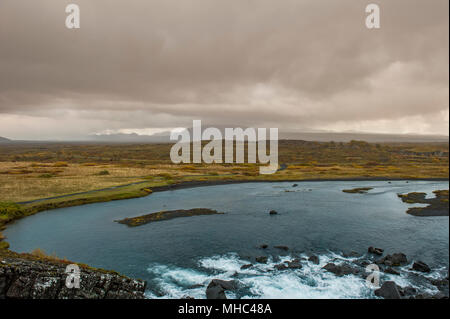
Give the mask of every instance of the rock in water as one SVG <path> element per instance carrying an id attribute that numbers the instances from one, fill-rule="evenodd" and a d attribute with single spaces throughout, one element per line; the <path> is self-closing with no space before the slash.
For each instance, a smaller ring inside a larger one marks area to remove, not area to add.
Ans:
<path id="1" fill-rule="evenodd" d="M 289 249 L 289 247 L 285 246 L 277 245 L 279 246 L 274 246 L 274 248 L 286 251 L 290 250 Z"/>
<path id="2" fill-rule="evenodd" d="M 391 267 L 387 267 L 389 268 L 386 268 L 384 272 L 389 274 L 396 275 L 400 275 L 400 273 L 392 268 Z"/>
<path id="3" fill-rule="evenodd" d="M 206 298 L 209 299 L 227 299 L 226 294 L 225 296 L 225 291 L 221 286 L 217 285 L 215 285 L 211 286 L 211 284 L 207 287 L 206 292 Z"/>
<path id="4" fill-rule="evenodd" d="M 347 252 L 343 253 L 343 257 L 348 258 L 355 258 L 360 257 L 360 254 L 359 253 L 355 251 L 350 251 L 352 252 Z"/>
<path id="5" fill-rule="evenodd" d="M 268 259 L 267 257 L 263 256 L 259 256 L 255 258 L 256 262 L 261 263 L 267 263 Z"/>
<path id="6" fill-rule="evenodd" d="M 385 299 L 401 299 L 401 296 L 397 288 L 397 285 L 392 281 L 386 281 L 382 286 L 380 289 L 375 290 L 375 295 L 379 297 L 383 297 Z"/>
<path id="7" fill-rule="evenodd" d="M 286 264 L 278 264 L 274 266 L 274 268 L 281 271 L 281 270 L 285 270 L 289 268 L 288 267 Z"/>
<path id="8" fill-rule="evenodd" d="M 276 215 L 279 213 L 277 211 L 273 210 L 272 210 L 268 213 L 271 215 Z"/>
<path id="9" fill-rule="evenodd" d="M 289 269 L 301 269 L 302 267 L 301 262 L 300 264 L 300 260 L 296 259 L 293 260 L 289 262 L 287 262 L 287 265 Z"/>
<path id="10" fill-rule="evenodd" d="M 233 290 L 236 288 L 235 283 L 234 281 L 226 281 L 217 279 L 213 279 L 208 286 L 206 290 L 206 295 L 207 299 L 227 299 L 225 293 L 226 290 Z"/>
<path id="11" fill-rule="evenodd" d="M 336 275 L 337 276 L 343 276 L 356 273 L 356 270 L 349 266 L 344 264 L 345 265 L 337 265 L 333 263 L 329 263 L 322 268 Z"/>
<path id="12" fill-rule="evenodd" d="M 375 254 L 380 256 L 383 255 L 384 250 L 380 248 L 376 248 L 371 246 L 371 247 L 368 248 L 368 252 L 372 254 Z"/>
<path id="13" fill-rule="evenodd" d="M 314 255 L 312 256 L 310 256 L 308 260 L 313 263 L 317 265 L 320 263 L 319 257 Z"/>
<path id="14" fill-rule="evenodd" d="M 402 253 L 393 253 L 395 254 L 385 256 L 385 257 L 378 261 L 379 264 L 384 264 L 387 266 L 400 266 L 404 265 L 408 263 L 406 255 Z"/>
<path id="15" fill-rule="evenodd" d="M 431 269 L 428 265 L 423 262 L 419 261 L 415 262 L 414 263 L 412 269 L 416 271 L 423 272 L 427 273 L 431 271 Z"/>

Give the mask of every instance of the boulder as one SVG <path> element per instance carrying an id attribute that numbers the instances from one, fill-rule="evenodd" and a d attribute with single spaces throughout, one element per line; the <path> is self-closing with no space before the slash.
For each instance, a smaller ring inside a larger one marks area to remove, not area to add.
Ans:
<path id="1" fill-rule="evenodd" d="M 240 269 L 243 270 L 248 269 L 254 266 L 252 265 L 254 264 L 248 264 L 241 266 Z"/>
<path id="2" fill-rule="evenodd" d="M 274 246 L 274 248 L 286 251 L 290 250 L 289 249 L 289 247 L 285 246 Z"/>
<path id="3" fill-rule="evenodd" d="M 386 281 L 379 289 L 375 290 L 375 295 L 379 297 L 383 297 L 385 299 L 401 299 L 401 297 L 400 293 L 397 288 L 397 285 L 392 281 Z"/>
<path id="4" fill-rule="evenodd" d="M 301 262 L 300 264 L 300 260 L 296 259 L 293 260 L 288 262 L 287 263 L 287 267 L 290 269 L 301 269 L 302 267 Z"/>
<path id="5" fill-rule="evenodd" d="M 413 296 L 417 294 L 417 289 L 412 287 L 401 287 L 397 286 L 397 289 L 402 297 L 409 297 Z"/>
<path id="6" fill-rule="evenodd" d="M 297 187 L 299 185 L 297 184 L 293 184 L 292 187 Z"/>
<path id="7" fill-rule="evenodd" d="M 360 254 L 358 252 L 352 251 L 350 252 L 345 252 L 341 255 L 343 255 L 343 257 L 348 258 L 353 258 L 360 257 Z"/>
<path id="8" fill-rule="evenodd" d="M 283 264 L 278 264 L 274 266 L 274 268 L 281 271 L 281 270 L 285 270 L 289 268 L 288 267 L 286 264 L 282 263 Z"/>
<path id="9" fill-rule="evenodd" d="M 267 263 L 268 259 L 268 257 L 264 256 L 259 256 L 255 258 L 256 262 L 261 263 Z"/>
<path id="10" fill-rule="evenodd" d="M 386 273 L 394 275 L 400 275 L 400 273 L 391 267 L 387 267 L 384 271 Z"/>
<path id="11" fill-rule="evenodd" d="M 379 256 L 383 255 L 384 250 L 380 248 L 376 248 L 371 246 L 371 247 L 368 248 L 368 252 L 372 254 L 379 255 Z"/>
<path id="12" fill-rule="evenodd" d="M 213 279 L 208 286 L 206 290 L 206 295 L 207 299 L 227 299 L 225 293 L 226 290 L 232 290 L 236 289 L 236 285 L 234 281 L 226 281 L 218 279 Z"/>
<path id="13" fill-rule="evenodd" d="M 225 291 L 221 286 L 217 285 L 211 285 L 211 284 L 207 287 L 206 292 L 206 298 L 209 299 L 227 299 L 226 294 L 225 296 Z"/>
<path id="14" fill-rule="evenodd" d="M 431 284 L 437 287 L 439 290 L 444 291 L 449 291 L 449 280 L 445 278 L 443 279 L 441 279 L 431 280 Z"/>
<path id="15" fill-rule="evenodd" d="M 377 263 L 386 265 L 387 266 L 401 266 L 407 264 L 408 262 L 406 255 L 402 253 L 393 253 L 395 254 L 385 256 L 384 258 L 380 259 Z"/>
<path id="16" fill-rule="evenodd" d="M 425 263 L 420 261 L 417 261 L 413 263 L 412 269 L 416 271 L 423 272 L 427 273 L 431 271 L 430 267 L 426 264 Z"/>
<path id="17" fill-rule="evenodd" d="M 351 274 L 355 274 L 357 273 L 356 269 L 353 268 L 348 265 L 342 264 L 344 265 L 337 265 L 333 263 L 329 263 L 322 268 L 328 271 L 332 273 L 339 277 Z"/>
<path id="18" fill-rule="evenodd" d="M 313 263 L 314 264 L 318 265 L 320 262 L 319 257 L 315 255 L 313 255 L 309 257 L 308 260 L 309 261 Z"/>
<path id="19" fill-rule="evenodd" d="M 271 215 L 276 215 L 279 213 L 277 211 L 273 210 L 272 210 L 268 213 Z"/>
<path id="20" fill-rule="evenodd" d="M 266 244 L 264 244 L 259 247 L 262 249 L 267 249 L 268 247 L 268 245 Z"/>

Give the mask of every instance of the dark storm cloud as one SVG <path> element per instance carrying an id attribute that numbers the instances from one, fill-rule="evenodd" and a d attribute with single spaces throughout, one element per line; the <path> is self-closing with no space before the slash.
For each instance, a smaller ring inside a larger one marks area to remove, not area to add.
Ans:
<path id="1" fill-rule="evenodd" d="M 365 6 L 371 1 L 357 0 L 188 0 L 184 1 L 166 0 L 75 0 L 71 1 L 51 0 L 1 0 L 0 5 L 0 120 L 9 122 L 0 131 L 0 135 L 17 134 L 13 126 L 25 124 L 20 134 L 25 137 L 37 134 L 37 122 L 46 126 L 46 136 L 53 134 L 74 137 L 108 129 L 187 126 L 193 119 L 203 119 L 211 123 L 241 123 L 247 125 L 267 125 L 292 128 L 346 130 L 380 130 L 391 132 L 445 133 L 448 126 L 448 0 L 393 0 L 377 1 L 381 8 L 381 30 L 368 30 L 365 26 Z M 73 2 L 81 7 L 81 30 L 65 29 L 65 6 Z"/>

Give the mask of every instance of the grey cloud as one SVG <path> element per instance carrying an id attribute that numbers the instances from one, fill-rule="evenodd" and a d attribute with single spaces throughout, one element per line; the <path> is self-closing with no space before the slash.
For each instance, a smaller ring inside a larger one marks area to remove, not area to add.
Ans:
<path id="1" fill-rule="evenodd" d="M 201 118 L 211 123 L 241 123 L 247 125 L 267 125 L 296 128 L 333 128 L 338 123 L 354 124 L 382 120 L 391 123 L 384 130 L 397 131 L 396 119 L 405 126 L 404 118 L 413 117 L 435 124 L 436 115 L 448 109 L 448 0 L 380 0 L 382 26 L 380 30 L 366 30 L 364 8 L 370 2 L 361 0 L 189 0 L 185 1 L 167 0 L 95 0 L 62 1 L 58 0 L 2 0 L 0 4 L 0 121 L 3 114 L 13 115 L 18 124 L 27 117 L 46 117 L 50 123 L 64 118 L 66 136 L 73 136 L 106 129 L 189 125 L 189 120 Z M 74 2 L 81 7 L 81 30 L 67 30 L 64 25 L 66 4 Z M 444 134 L 448 126 L 448 120 L 442 119 L 438 131 Z M 94 125 L 83 125 L 87 113 Z M 56 124 L 53 131 L 57 134 L 62 128 Z M 401 130 L 414 131 L 406 126 Z"/>

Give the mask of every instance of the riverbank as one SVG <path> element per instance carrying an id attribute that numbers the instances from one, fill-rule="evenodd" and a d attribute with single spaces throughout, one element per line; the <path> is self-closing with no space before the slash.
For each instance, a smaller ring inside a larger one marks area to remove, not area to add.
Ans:
<path id="1" fill-rule="evenodd" d="M 21 204 L 6 202 L 0 202 L 0 250 L 9 248 L 9 244 L 5 240 L 1 232 L 8 224 L 25 217 L 30 216 L 43 211 L 89 204 L 96 203 L 144 197 L 156 192 L 159 192 L 198 187 L 248 183 L 265 183 L 288 182 L 323 182 L 334 181 L 338 182 L 359 181 L 390 181 L 390 182 L 407 180 L 426 181 L 448 181 L 448 178 L 424 178 L 410 179 L 378 177 L 362 177 L 340 178 L 331 179 L 327 178 L 306 179 L 302 180 L 297 178 L 281 178 L 277 175 L 272 175 L 269 177 L 263 175 L 237 179 L 228 179 L 221 177 L 212 177 L 208 179 L 179 181 L 171 180 L 165 180 L 153 182 L 143 182 L 124 185 L 111 188 L 67 195 L 50 198 L 39 199 L 25 204 Z"/>

